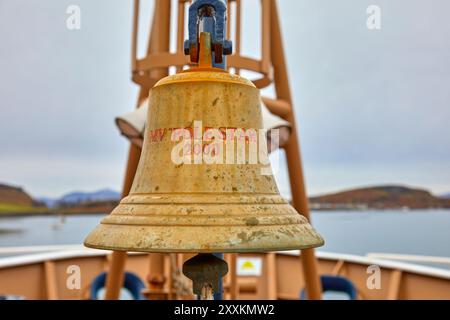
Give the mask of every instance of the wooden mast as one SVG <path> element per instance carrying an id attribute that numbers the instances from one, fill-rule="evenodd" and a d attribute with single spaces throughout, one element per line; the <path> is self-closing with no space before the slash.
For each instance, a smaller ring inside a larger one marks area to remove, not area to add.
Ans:
<path id="1" fill-rule="evenodd" d="M 274 70 L 274 79 L 277 98 L 288 103 L 291 107 L 287 119 L 292 125 L 292 133 L 289 143 L 285 148 L 287 160 L 290 181 L 293 205 L 297 210 L 309 220 L 311 220 L 303 171 L 298 134 L 289 83 L 283 45 L 281 29 L 276 1 L 272 1 L 271 12 L 272 15 L 271 24 L 272 39 L 271 44 L 272 48 L 271 53 Z M 301 259 L 308 298 L 311 300 L 316 300 L 321 299 L 321 284 L 317 269 L 317 261 L 314 253 L 314 249 L 302 250 Z"/>
<path id="2" fill-rule="evenodd" d="M 168 51 L 170 48 L 170 1 L 164 0 L 156 0 L 155 4 L 153 20 L 150 32 L 149 43 L 147 54 L 156 53 L 162 51 Z M 105 300 L 115 300 L 119 299 L 121 286 L 122 288 L 127 252 L 116 251 L 112 253 L 109 270 L 106 282 L 106 289 Z M 141 149 L 132 144 L 130 146 L 122 194 L 122 198 L 127 196 L 130 192 L 141 154 Z M 139 0 L 134 0 L 134 19 L 132 39 L 133 39 L 132 48 L 132 65 L 134 71 L 136 67 L 136 63 L 138 31 Z M 139 107 L 141 103 L 147 96 L 153 84 L 151 82 L 147 85 L 141 85 L 139 93 L 137 107 Z M 146 72 L 151 79 L 162 78 L 168 74 L 168 68 L 153 70 L 151 76 Z M 150 268 L 154 264 L 150 255 Z M 161 255 L 155 255 L 155 258 L 162 258 Z M 157 261 L 157 266 L 162 261 Z"/>

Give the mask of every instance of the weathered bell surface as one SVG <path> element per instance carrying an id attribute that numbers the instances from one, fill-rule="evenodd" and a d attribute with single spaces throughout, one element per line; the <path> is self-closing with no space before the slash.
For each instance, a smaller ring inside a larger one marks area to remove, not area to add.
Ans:
<path id="1" fill-rule="evenodd" d="M 194 252 L 199 253 L 222 252 L 260 252 L 311 248 L 323 245 L 323 240 L 303 216 L 297 213 L 280 195 L 269 166 L 263 160 L 266 147 L 265 134 L 257 134 L 263 128 L 259 90 L 248 80 L 218 69 L 200 67 L 164 78 L 150 91 L 150 108 L 141 158 L 130 195 L 123 199 L 110 215 L 103 219 L 85 241 L 85 246 L 101 249 L 152 252 Z"/>

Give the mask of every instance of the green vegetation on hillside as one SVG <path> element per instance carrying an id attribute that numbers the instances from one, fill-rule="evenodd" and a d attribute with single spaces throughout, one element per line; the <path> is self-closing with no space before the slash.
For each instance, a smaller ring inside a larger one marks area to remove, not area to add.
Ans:
<path id="1" fill-rule="evenodd" d="M 370 208 L 375 209 L 393 209 L 400 208 L 419 209 L 442 208 L 450 209 L 450 199 L 443 199 L 436 197 L 426 190 L 416 189 L 400 186 L 380 186 L 378 187 L 372 187 L 349 190 L 331 194 L 310 198 L 311 206 L 316 209 L 366 209 Z"/>
<path id="2" fill-rule="evenodd" d="M 5 203 L 0 203 L 0 215 L 5 215 L 26 214 L 46 214 L 50 213 L 50 210 L 44 207 L 34 207 L 22 205 Z"/>

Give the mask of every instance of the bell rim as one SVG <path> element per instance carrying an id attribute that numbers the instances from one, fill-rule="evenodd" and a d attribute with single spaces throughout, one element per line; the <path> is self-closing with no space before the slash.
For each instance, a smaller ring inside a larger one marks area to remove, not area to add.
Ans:
<path id="1" fill-rule="evenodd" d="M 265 249 L 247 249 L 243 248 L 235 249 L 218 249 L 220 250 L 212 249 L 208 250 L 202 249 L 198 249 L 193 250 L 189 249 L 153 249 L 149 250 L 132 248 L 121 248 L 109 246 L 102 246 L 92 245 L 85 242 L 82 244 L 86 247 L 90 249 L 111 251 L 115 251 L 135 253 L 189 253 L 193 254 L 208 253 L 260 253 L 279 252 L 298 251 L 312 249 L 316 248 L 321 247 L 326 244 L 323 238 L 321 243 L 317 244 L 306 245 L 301 247 L 296 246 L 294 247 L 284 247 Z"/>
<path id="2" fill-rule="evenodd" d="M 150 226 L 110 225 L 100 224 L 90 233 L 84 242 L 84 246 L 95 249 L 118 251 L 160 253 L 206 253 L 217 252 L 232 253 L 286 251 L 301 250 L 319 247 L 324 245 L 324 240 L 308 222 L 300 225 L 296 224 L 281 226 L 266 226 L 226 227 L 222 226 L 214 227 L 202 227 L 180 226 L 175 230 L 170 228 Z"/>

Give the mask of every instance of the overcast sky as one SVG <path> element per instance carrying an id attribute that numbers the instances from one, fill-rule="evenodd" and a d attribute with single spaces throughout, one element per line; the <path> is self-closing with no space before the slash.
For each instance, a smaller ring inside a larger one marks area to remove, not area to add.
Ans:
<path id="1" fill-rule="evenodd" d="M 281 0 L 282 25 L 309 192 L 315 194 L 359 186 L 382 184 L 402 184 L 427 188 L 436 193 L 450 192 L 450 24 L 448 20 L 449 0 L 371 0 Z M 34 196 L 58 196 L 72 190 L 93 190 L 106 187 L 120 190 L 122 182 L 128 145 L 115 128 L 114 117 L 134 108 L 137 88 L 130 80 L 130 57 L 132 1 L 116 0 L 0 0 L 0 181 L 22 186 Z M 258 6 L 259 0 L 244 0 L 244 51 L 250 56 L 258 51 L 259 43 L 255 38 L 259 13 L 250 6 Z M 381 30 L 368 31 L 366 8 L 374 3 L 382 8 Z M 78 5 L 81 9 L 81 30 L 70 31 L 66 27 L 68 5 Z M 151 5 L 143 5 L 144 29 L 149 23 Z M 284 193 L 288 191 L 286 177 L 282 172 L 277 179 Z"/>

